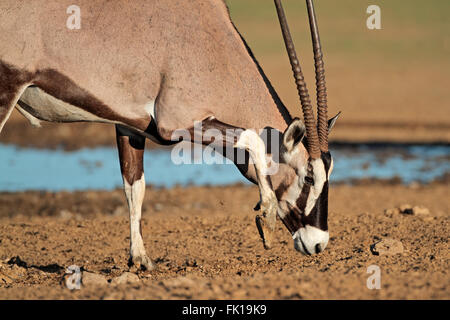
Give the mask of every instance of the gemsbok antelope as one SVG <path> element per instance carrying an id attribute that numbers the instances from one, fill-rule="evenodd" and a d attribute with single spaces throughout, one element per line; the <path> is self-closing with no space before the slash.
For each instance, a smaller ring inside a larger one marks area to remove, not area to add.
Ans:
<path id="1" fill-rule="evenodd" d="M 327 220 L 328 210 L 328 180 L 334 164 L 328 149 L 328 135 L 337 118 L 327 119 L 327 98 L 320 40 L 312 0 L 307 0 L 315 62 L 318 114 L 316 123 L 310 98 L 280 0 L 274 0 L 301 103 L 304 119 L 292 118 L 275 91 L 243 38 L 235 27 L 223 0 L 120 0 L 107 1 L 75 0 L 81 11 L 81 29 L 67 29 L 67 9 L 74 0 L 1 0 L 0 5 L 0 131 L 15 107 L 34 124 L 40 121 L 68 122 L 85 121 L 115 123 L 122 176 L 130 217 L 130 264 L 150 271 L 154 266 L 145 249 L 140 229 L 141 210 L 145 189 L 143 158 L 145 139 L 149 138 L 161 144 L 177 143 L 173 135 L 181 129 L 193 133 L 194 123 L 201 121 L 201 134 L 185 139 L 195 143 L 219 145 L 221 152 L 234 161 L 243 175 L 259 186 L 260 200 L 257 206 L 263 214 L 256 216 L 256 223 L 265 247 L 269 249 L 277 215 L 291 233 L 296 250 L 309 255 L 324 251 L 329 239 Z M 266 143 L 258 132 L 267 129 L 278 144 Z M 212 129 L 223 134 L 222 141 L 205 137 L 204 133 Z M 246 155 L 242 164 L 224 150 L 241 151 Z M 269 173 L 275 163 L 278 170 Z"/>

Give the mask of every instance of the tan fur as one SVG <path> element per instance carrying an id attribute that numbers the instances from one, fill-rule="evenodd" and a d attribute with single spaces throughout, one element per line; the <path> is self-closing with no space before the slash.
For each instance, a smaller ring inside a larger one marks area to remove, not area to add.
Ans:
<path id="1" fill-rule="evenodd" d="M 169 132 L 175 129 L 191 127 L 195 120 L 201 120 L 212 114 L 223 122 L 240 127 L 257 129 L 270 126 L 282 131 L 286 128 L 286 124 L 248 52 L 229 19 L 227 10 L 223 2 L 218 0 L 200 0 L 188 1 L 166 0 L 101 1 L 81 0 L 76 3 L 81 9 L 81 30 L 69 30 L 66 26 L 67 14 L 65 9 L 74 2 L 70 0 L 30 1 L 7 0 L 0 3 L 0 19 L 2 27 L 0 31 L 0 60 L 18 69 L 33 73 L 40 70 L 55 70 L 67 77 L 122 117 L 133 119 L 149 119 L 144 106 L 151 101 L 157 100 L 156 108 L 157 122 L 161 132 Z"/>

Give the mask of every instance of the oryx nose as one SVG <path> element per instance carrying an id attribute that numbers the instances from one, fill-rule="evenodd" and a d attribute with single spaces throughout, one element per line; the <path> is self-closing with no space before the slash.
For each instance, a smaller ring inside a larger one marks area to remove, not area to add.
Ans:
<path id="1" fill-rule="evenodd" d="M 304 227 L 299 229 L 294 236 L 294 245 L 297 250 L 307 255 L 317 254 L 325 250 L 327 246 L 329 239 L 329 235 L 328 231 L 321 230 L 315 227 L 308 225 Z"/>
<path id="2" fill-rule="evenodd" d="M 317 243 L 315 246 L 315 253 L 317 254 L 323 251 L 326 245 L 327 244 L 321 243 Z"/>

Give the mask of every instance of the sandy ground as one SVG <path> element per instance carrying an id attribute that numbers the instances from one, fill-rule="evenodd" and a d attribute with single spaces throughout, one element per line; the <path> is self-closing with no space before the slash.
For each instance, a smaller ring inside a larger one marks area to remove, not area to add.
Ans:
<path id="1" fill-rule="evenodd" d="M 139 282 L 133 284 L 93 286 L 71 291 L 60 284 L 65 268 L 73 264 L 103 276 L 110 280 L 129 270 L 127 265 L 129 238 L 129 228 L 125 200 L 121 190 L 106 192 L 47 193 L 43 192 L 0 193 L 0 299 L 120 299 L 321 299 L 450 299 L 449 256 L 448 252 L 449 212 L 448 187 L 446 183 L 435 183 L 425 186 L 370 183 L 356 186 L 340 185 L 331 189 L 329 224 L 331 239 L 327 249 L 318 256 L 303 256 L 295 251 L 287 230 L 279 223 L 274 247 L 269 251 L 264 250 L 255 226 L 253 207 L 258 197 L 257 188 L 240 186 L 208 188 L 204 187 L 176 188 L 168 190 L 148 189 L 145 200 L 142 227 L 146 248 L 157 264 L 159 270 L 148 272 L 138 272 Z M 405 251 L 394 255 L 373 255 L 369 246 L 385 238 L 391 238 L 401 241 Z M 385 209 L 395 208 L 404 203 L 424 206 L 430 210 L 430 214 L 421 216 L 385 213 Z M 369 290 L 366 285 L 369 265 L 378 265 L 381 271 L 381 290 Z"/>

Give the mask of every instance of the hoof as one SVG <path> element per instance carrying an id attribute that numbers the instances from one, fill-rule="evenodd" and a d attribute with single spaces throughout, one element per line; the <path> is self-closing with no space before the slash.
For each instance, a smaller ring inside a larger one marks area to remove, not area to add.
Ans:
<path id="1" fill-rule="evenodd" d="M 145 255 L 143 256 L 130 257 L 128 264 L 130 270 L 137 269 L 138 272 L 140 270 L 145 271 L 151 271 L 156 269 L 156 266 L 148 256 Z"/>
<path id="2" fill-rule="evenodd" d="M 264 218 L 258 215 L 256 217 L 256 224 L 265 249 L 267 250 L 271 249 L 272 245 L 272 232 L 270 229 L 267 225 Z"/>

